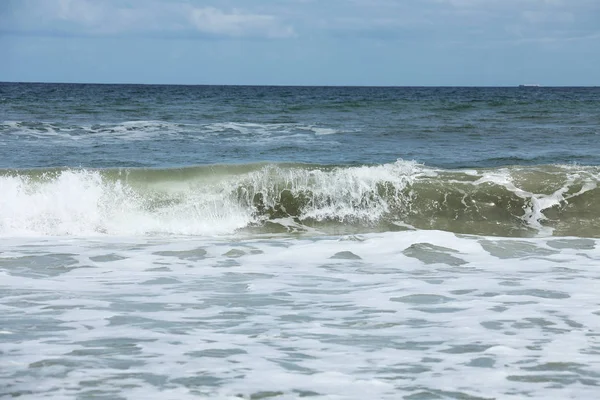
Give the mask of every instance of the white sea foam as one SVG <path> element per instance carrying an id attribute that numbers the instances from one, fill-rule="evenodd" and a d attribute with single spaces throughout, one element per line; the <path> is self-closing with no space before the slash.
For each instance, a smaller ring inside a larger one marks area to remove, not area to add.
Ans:
<path id="1" fill-rule="evenodd" d="M 236 122 L 202 123 L 198 124 L 186 123 L 177 123 L 153 120 L 137 120 L 111 123 L 75 125 L 67 123 L 5 121 L 0 125 L 0 129 L 9 131 L 13 135 L 68 141 L 94 142 L 101 138 L 106 140 L 129 141 L 138 141 L 153 140 L 160 136 L 164 138 L 170 136 L 184 136 L 188 138 L 201 140 L 210 137 L 228 137 L 232 135 L 238 140 L 250 139 L 255 140 L 283 137 L 288 139 L 295 136 L 307 139 L 315 136 L 336 134 L 341 132 L 332 128 L 294 123 L 260 123 Z M 314 134 L 309 136 L 308 132 Z"/>
<path id="2" fill-rule="evenodd" d="M 340 133 L 340 131 L 332 128 L 327 127 L 294 123 L 250 123 L 229 122 L 225 123 L 217 123 L 206 125 L 203 130 L 220 134 L 230 132 L 240 133 L 242 136 L 261 137 L 273 137 L 271 138 L 283 137 L 288 139 L 295 136 L 305 139 L 309 139 L 312 135 L 299 134 L 298 132 L 311 132 L 314 136 L 329 135 Z"/>
<path id="3" fill-rule="evenodd" d="M 310 206 L 303 212 L 303 217 L 319 220 L 333 219 L 350 220 L 376 221 L 390 210 L 390 201 L 409 202 L 402 192 L 416 177 L 422 174 L 422 169 L 415 163 L 399 161 L 395 163 L 376 166 L 368 166 L 345 168 L 336 168 L 332 170 L 322 170 L 288 169 L 274 168 L 252 172 L 244 180 L 250 183 L 252 190 L 250 194 L 259 193 L 263 194 L 265 205 L 272 208 L 280 197 L 279 193 L 285 189 L 293 193 L 300 193 L 310 189 Z M 383 183 L 388 184 L 385 190 L 390 192 L 388 198 L 379 192 L 379 186 Z M 275 176 L 280 183 L 273 186 Z"/>
<path id="4" fill-rule="evenodd" d="M 256 223 L 271 219 L 292 231 L 297 231 L 299 221 L 334 222 L 342 224 L 362 224 L 366 227 L 384 220 L 398 226 L 427 226 L 438 210 L 427 207 L 446 207 L 437 199 L 455 191 L 459 193 L 464 211 L 472 208 L 472 202 L 463 191 L 470 187 L 485 190 L 485 185 L 494 185 L 523 200 L 523 215 L 518 215 L 527 226 L 538 231 L 541 237 L 552 235 L 552 229 L 546 225 L 544 211 L 567 203 L 598 187 L 598 172 L 569 171 L 545 192 L 539 193 L 522 189 L 515 172 L 507 169 L 481 171 L 478 179 L 473 180 L 473 175 L 465 175 L 460 179 L 448 179 L 445 175 L 457 173 L 428 168 L 412 162 L 398 161 L 388 165 L 345 167 L 268 165 L 239 167 L 233 172 L 220 169 L 212 172 L 209 167 L 188 170 L 183 178 L 176 170 L 130 172 L 126 171 L 78 170 L 51 171 L 36 177 L 28 173 L 5 172 L 0 178 L 0 235 L 107 235 L 176 234 L 204 235 L 227 234 Z M 296 217 L 292 225 L 280 218 Z M 474 217 L 486 220 L 489 216 L 482 214 Z M 412 220 L 402 220 L 406 216 L 417 215 Z M 479 201 L 485 202 L 489 196 L 483 195 Z M 459 189 L 446 189 L 449 183 Z M 422 203 L 433 198 L 431 206 Z M 498 220 L 508 225 L 512 221 Z"/>
<path id="5" fill-rule="evenodd" d="M 600 253 L 599 240 L 575 238 L 517 240 L 474 236 L 462 237 L 439 231 L 415 231 L 315 239 L 163 238 L 131 237 L 28 239 L 4 238 L 0 255 L 0 310 L 3 319 L 0 351 L 0 397 L 9 393 L 31 399 L 97 396 L 134 399 L 161 398 L 260 398 L 292 399 L 312 394 L 315 398 L 394 399 L 406 397 L 491 398 L 514 399 L 595 398 L 599 381 L 596 333 L 600 331 L 596 284 Z"/>
<path id="6" fill-rule="evenodd" d="M 116 139 L 132 141 L 141 141 L 153 139 L 159 136 L 174 135 L 180 132 L 187 133 L 194 126 L 182 124 L 157 121 L 126 121 L 118 124 L 108 124 L 85 126 L 83 128 L 89 138 L 96 138 L 101 137 L 109 139 Z"/>
<path id="7" fill-rule="evenodd" d="M 111 181 L 106 179 L 97 171 L 76 171 L 66 170 L 49 179 L 35 181 L 25 176 L 0 176 L 0 235 L 73 235 L 108 234 L 112 235 L 133 234 L 201 234 L 208 235 L 232 232 L 251 223 L 251 210 L 243 208 L 218 193 L 206 193 L 188 190 L 181 201 L 175 189 L 171 194 L 171 199 L 163 206 L 150 204 L 161 199 L 161 192 L 153 194 L 137 192 L 123 180 Z"/>
<path id="8" fill-rule="evenodd" d="M 166 233 L 207 235 L 229 233 L 246 226 L 257 219 L 253 205 L 255 196 L 261 193 L 264 206 L 274 208 L 284 190 L 297 193 L 311 189 L 311 203 L 302 217 L 323 220 L 328 218 L 376 221 L 389 209 L 388 201 L 378 195 L 378 184 L 388 181 L 391 191 L 401 197 L 401 191 L 414 176 L 418 168 L 415 164 L 399 162 L 394 164 L 370 167 L 342 168 L 326 171 L 269 166 L 245 174 L 228 176 L 216 181 L 209 175 L 186 181 L 163 181 L 141 185 L 128 182 L 127 175 L 117 180 L 106 179 L 98 170 L 66 170 L 42 179 L 35 180 L 25 175 L 0 176 L 0 235 L 70 235 L 109 234 L 113 235 Z"/>
<path id="9" fill-rule="evenodd" d="M 474 182 L 474 185 L 480 185 L 488 183 L 501 186 L 528 202 L 524 214 L 521 218 L 530 226 L 534 227 L 542 237 L 552 235 L 553 229 L 543 225 L 542 222 L 547 219 L 543 212 L 551 208 L 565 204 L 571 199 L 597 188 L 600 181 L 600 174 L 596 171 L 583 173 L 579 167 L 575 166 L 560 166 L 559 170 L 564 177 L 564 181 L 560 186 L 548 193 L 533 193 L 518 187 L 514 176 L 524 169 L 516 169 L 503 168 L 491 171 L 485 171 L 479 179 Z M 569 190 L 576 180 L 582 182 L 581 188 L 576 193 L 568 194 Z"/>
<path id="10" fill-rule="evenodd" d="M 107 123 L 91 125 L 75 125 L 71 123 L 43 122 L 23 122 L 7 121 L 2 128 L 9 131 L 11 135 L 23 136 L 62 142 L 67 141 L 77 141 L 85 144 L 86 142 L 95 143 L 100 138 L 108 140 L 135 141 L 151 140 L 159 135 L 172 135 L 180 133 L 186 133 L 194 129 L 192 125 L 179 124 L 159 121 L 126 121 L 119 123 Z"/>

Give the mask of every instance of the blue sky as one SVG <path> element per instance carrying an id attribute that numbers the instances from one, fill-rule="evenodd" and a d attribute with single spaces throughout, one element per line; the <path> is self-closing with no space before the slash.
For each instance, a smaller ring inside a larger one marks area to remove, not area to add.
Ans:
<path id="1" fill-rule="evenodd" d="M 83 82 L 116 83 L 352 85 L 391 85 L 500 86 L 535 82 L 546 86 L 600 85 L 600 0 L 219 0 L 0 0 L 0 81 Z"/>

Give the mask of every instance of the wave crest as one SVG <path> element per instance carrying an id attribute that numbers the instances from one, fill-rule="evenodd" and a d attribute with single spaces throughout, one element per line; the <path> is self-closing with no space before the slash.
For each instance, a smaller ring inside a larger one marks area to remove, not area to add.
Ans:
<path id="1" fill-rule="evenodd" d="M 316 230 L 324 233 L 346 231 L 356 232 L 413 228 L 445 230 L 462 233 L 511 236 L 549 235 L 551 234 L 600 237 L 600 212 L 595 205 L 600 198 L 600 168 L 585 166 L 555 166 L 515 167 L 480 170 L 444 170 L 431 168 L 411 162 L 399 161 L 395 163 L 371 166 L 337 166 L 290 164 L 221 165 L 159 170 L 139 169 L 111 169 L 103 170 L 69 169 L 0 171 L 0 235 L 133 235 L 156 234 L 209 235 L 232 233 L 241 229 L 275 232 L 291 230 Z"/>

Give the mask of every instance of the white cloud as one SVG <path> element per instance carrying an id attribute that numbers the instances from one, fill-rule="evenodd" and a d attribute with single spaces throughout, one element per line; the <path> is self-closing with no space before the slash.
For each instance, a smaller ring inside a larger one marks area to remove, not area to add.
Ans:
<path id="1" fill-rule="evenodd" d="M 188 1 L 140 0 L 131 0 L 127 2 L 120 0 L 21 0 L 13 2 L 14 6 L 6 15 L 0 14 L 0 28 L 21 32 L 33 31 L 76 35 L 80 34 L 91 35 L 143 34 L 148 33 L 170 36 L 181 34 L 187 36 L 200 34 L 214 36 L 241 38 L 245 37 L 282 38 L 295 36 L 294 29 L 280 20 L 277 16 L 268 14 L 247 12 L 236 9 L 226 12 L 214 7 L 197 7 Z"/>
<path id="2" fill-rule="evenodd" d="M 63 23 L 71 24 L 86 33 L 97 34 L 113 34 L 134 31 L 144 26 L 156 17 L 159 13 L 157 9 L 152 7 L 146 10 L 122 7 L 106 1 L 78 0 L 46 0 L 44 10 L 46 13 L 45 17 L 51 23 L 58 27 Z"/>
<path id="3" fill-rule="evenodd" d="M 515 43 L 524 42 L 554 42 L 565 41 L 592 36 L 599 32 L 596 14 L 600 11 L 600 2 L 596 0 L 429 0 L 429 3 L 440 11 L 444 10 L 447 16 L 446 25 L 452 32 L 456 33 L 460 31 L 462 26 L 476 27 L 481 31 L 482 37 L 490 41 L 511 40 Z"/>
<path id="4" fill-rule="evenodd" d="M 91 3 L 85 0 L 59 0 L 55 7 L 55 15 L 60 19 L 68 21 L 73 21 L 86 24 L 95 25 L 103 19 L 103 10 L 99 5 L 99 3 Z"/>
<path id="5" fill-rule="evenodd" d="M 281 24 L 274 16 L 268 15 L 244 13 L 236 9 L 230 13 L 226 13 L 218 9 L 211 7 L 193 9 L 190 18 L 193 24 L 199 31 L 213 35 L 220 35 L 233 37 L 252 36 L 275 38 L 289 37 L 294 36 L 294 32 L 293 28 Z"/>
<path id="6" fill-rule="evenodd" d="M 72 35 L 130 35 L 158 37 L 168 37 L 283 38 L 295 37 L 298 31 L 305 40 L 320 40 L 328 37 L 345 38 L 365 38 L 369 40 L 399 40 L 431 42 L 455 41 L 476 42 L 507 40 L 532 40 L 543 38 L 567 39 L 593 36 L 599 32 L 600 0 L 326 0 L 85 0 L 0 0 L 0 32 Z"/>
<path id="7" fill-rule="evenodd" d="M 568 24 L 573 23 L 575 19 L 574 15 L 570 12 L 552 12 L 541 10 L 526 10 L 521 13 L 522 18 L 526 21 L 533 24 L 551 23 L 560 24 Z"/>

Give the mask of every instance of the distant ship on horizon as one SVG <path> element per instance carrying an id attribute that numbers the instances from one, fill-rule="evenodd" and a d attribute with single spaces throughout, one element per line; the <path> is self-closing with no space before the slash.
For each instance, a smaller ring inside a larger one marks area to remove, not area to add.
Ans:
<path id="1" fill-rule="evenodd" d="M 541 87 L 541 85 L 539 84 L 520 84 L 519 86 L 520 88 L 529 87 Z"/>

